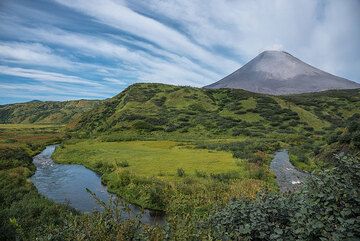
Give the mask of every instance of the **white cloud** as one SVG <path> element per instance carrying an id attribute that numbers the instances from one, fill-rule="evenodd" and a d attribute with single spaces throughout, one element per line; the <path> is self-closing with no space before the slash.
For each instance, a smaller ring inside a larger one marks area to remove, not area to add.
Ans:
<path id="1" fill-rule="evenodd" d="M 216 69 L 234 69 L 239 65 L 233 61 L 214 54 L 206 50 L 200 46 L 194 43 L 187 37 L 176 30 L 167 26 L 164 24 L 151 18 L 142 15 L 123 5 L 123 2 L 118 2 L 111 0 L 103 0 L 100 5 L 97 0 L 57 0 L 57 2 L 82 12 L 96 19 L 96 20 L 113 27 L 127 32 L 150 41 L 173 53 L 183 56 L 187 56 L 195 59 Z M 221 68 L 219 65 L 221 62 Z"/>
<path id="2" fill-rule="evenodd" d="M 360 2 L 356 0 L 339 1 L 333 0 L 305 0 L 299 1 L 277 0 L 272 1 L 264 0 L 223 1 L 213 0 L 202 1 L 182 0 L 139 0 L 135 1 L 123 0 L 105 0 L 100 2 L 95 0 L 54 0 L 46 3 L 44 7 L 37 9 L 37 5 L 6 1 L 0 9 L 0 31 L 4 37 L 0 42 L 0 65 L 0 73 L 35 80 L 40 88 L 52 88 L 47 91 L 75 97 L 76 92 L 91 95 L 109 96 L 120 91 L 123 86 L 136 82 L 157 82 L 180 85 L 202 86 L 218 80 L 238 68 L 264 50 L 284 50 L 305 61 L 324 70 L 360 82 L 360 28 L 355 24 L 360 23 Z M 6 85 L 16 91 L 16 83 Z M 35 65 L 36 69 L 29 68 Z"/>
<path id="3" fill-rule="evenodd" d="M 109 82 L 115 84 L 122 86 L 128 85 L 128 83 L 122 80 L 120 80 L 113 78 L 104 78 L 104 80 Z"/>
<path id="4" fill-rule="evenodd" d="M 37 43 L 32 43 L 10 42 L 0 42 L 0 57 L 3 61 L 7 61 L 11 62 L 28 64 L 37 65 L 51 66 L 59 68 L 71 68 L 72 66 L 71 62 L 64 58 L 56 55 L 51 49 L 41 44 Z"/>
<path id="5" fill-rule="evenodd" d="M 205 68 L 185 57 L 182 57 L 160 49 L 156 55 L 153 55 L 141 50 L 133 50 L 114 42 L 109 39 L 89 36 L 84 34 L 80 34 L 56 28 L 30 28 L 13 24 L 11 28 L 15 27 L 21 31 L 22 38 L 33 41 L 38 41 L 44 43 L 55 44 L 64 47 L 73 49 L 78 52 L 85 54 L 94 58 L 98 56 L 109 58 L 113 60 L 121 61 L 118 67 L 126 70 L 130 68 L 139 77 L 138 81 L 149 82 L 159 82 L 180 85 L 187 85 L 202 86 L 221 77 L 223 75 L 213 70 Z M 155 53 L 156 49 L 149 49 Z M 2 29 L 5 31 L 10 31 L 5 28 Z M 178 73 L 182 75 L 173 75 Z M 112 76 L 115 78 L 118 76 Z"/>
<path id="6" fill-rule="evenodd" d="M 272 49 L 276 47 L 289 52 L 315 66 L 335 74 L 344 75 L 360 82 L 360 71 L 358 67 L 360 63 L 360 29 L 357 25 L 360 21 L 360 1 L 354 0 L 343 1 L 329 0 L 316 1 L 310 0 L 295 1 L 281 0 L 270 1 L 266 0 L 221 1 L 213 0 L 204 1 L 178 0 L 161 1 L 156 0 L 144 0 L 136 2 L 144 13 L 167 17 L 179 25 L 197 42 L 209 48 L 220 46 L 246 62 L 265 49 Z"/>
<path id="7" fill-rule="evenodd" d="M 41 70 L 29 69 L 13 67 L 4 66 L 0 66 L 0 74 L 14 76 L 31 79 L 43 82 L 58 82 L 62 83 L 79 84 L 90 86 L 102 86 L 101 84 L 75 76 L 66 75 L 54 72 L 42 71 Z"/>

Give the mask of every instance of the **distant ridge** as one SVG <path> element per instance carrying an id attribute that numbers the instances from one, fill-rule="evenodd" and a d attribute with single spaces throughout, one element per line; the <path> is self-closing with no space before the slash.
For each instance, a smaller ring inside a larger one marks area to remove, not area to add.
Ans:
<path id="1" fill-rule="evenodd" d="M 203 88 L 217 89 L 222 88 L 243 89 L 251 92 L 276 95 L 281 95 L 306 93 L 337 89 L 353 89 L 360 88 L 360 84 L 354 82 L 328 73 L 307 64 L 286 52 L 280 51 L 264 51 L 242 67 L 224 78 Z"/>

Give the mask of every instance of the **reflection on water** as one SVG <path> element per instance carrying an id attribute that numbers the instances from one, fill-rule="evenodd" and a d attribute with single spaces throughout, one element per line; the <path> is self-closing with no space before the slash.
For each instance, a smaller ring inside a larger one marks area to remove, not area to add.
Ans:
<path id="1" fill-rule="evenodd" d="M 31 178 L 32 181 L 41 194 L 54 201 L 60 203 L 67 203 L 72 207 L 82 212 L 101 211 L 103 208 L 96 201 L 86 190 L 87 189 L 91 190 L 100 200 L 108 203 L 110 199 L 115 198 L 115 196 L 107 192 L 107 190 L 105 186 L 101 184 L 101 179 L 99 175 L 81 165 L 65 164 L 57 164 L 50 158 L 57 145 L 51 145 L 32 159 L 37 169 L 35 173 Z M 129 205 L 131 216 L 136 215 L 141 215 L 143 222 L 152 224 L 157 223 L 163 223 L 164 219 L 164 215 L 147 210 L 143 212 L 137 207 L 133 205 Z M 125 218 L 129 216 L 129 213 L 124 212 L 123 215 Z"/>

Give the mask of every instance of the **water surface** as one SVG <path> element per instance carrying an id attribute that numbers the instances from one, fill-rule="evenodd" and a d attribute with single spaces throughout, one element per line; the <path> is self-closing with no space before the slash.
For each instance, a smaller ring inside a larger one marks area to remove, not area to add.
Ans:
<path id="1" fill-rule="evenodd" d="M 58 203 L 64 203 L 69 205 L 79 211 L 83 212 L 102 211 L 103 207 L 96 202 L 96 200 L 85 190 L 87 189 L 91 190 L 101 201 L 109 203 L 110 199 L 117 198 L 108 192 L 106 186 L 102 185 L 100 176 L 91 170 L 81 165 L 71 164 L 56 164 L 51 158 L 52 153 L 55 151 L 56 145 L 49 145 L 42 152 L 33 158 L 33 162 L 36 167 L 36 172 L 31 178 L 31 180 L 42 195 Z M 129 212 L 123 212 L 124 219 L 130 216 L 139 215 L 144 223 L 161 223 L 165 220 L 163 214 L 154 211 L 146 210 L 143 211 L 135 205 L 128 204 Z"/>
<path id="2" fill-rule="evenodd" d="M 276 151 L 274 158 L 271 163 L 270 166 L 271 170 L 275 173 L 276 177 L 276 180 L 282 192 L 292 191 L 299 187 L 305 180 L 309 174 L 300 171 L 295 168 L 291 163 L 289 159 L 289 155 L 287 151 L 286 150 L 282 150 L 277 152 Z"/>

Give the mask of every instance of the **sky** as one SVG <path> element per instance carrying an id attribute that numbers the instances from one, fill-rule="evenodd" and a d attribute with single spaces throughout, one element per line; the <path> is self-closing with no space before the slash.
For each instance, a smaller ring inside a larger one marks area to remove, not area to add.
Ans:
<path id="1" fill-rule="evenodd" d="M 264 50 L 283 50 L 316 67 L 331 73 L 360 83 L 360 0 L 301 0 L 297 1 L 281 0 L 144 0 L 0 0 L 0 104 L 40 100 L 104 99 L 114 96 L 133 83 L 144 82 L 151 82 L 200 87 L 215 82 L 239 68 Z"/>

